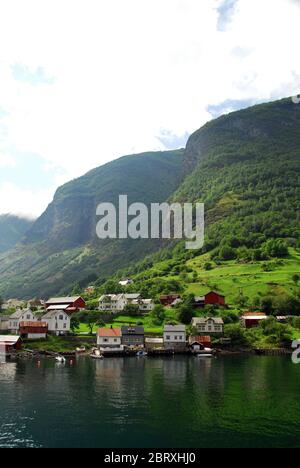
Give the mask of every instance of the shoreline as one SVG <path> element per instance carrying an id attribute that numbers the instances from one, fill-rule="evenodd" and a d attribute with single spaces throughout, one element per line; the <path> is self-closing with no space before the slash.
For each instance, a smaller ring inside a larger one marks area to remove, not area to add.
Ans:
<path id="1" fill-rule="evenodd" d="M 291 356 L 293 351 L 289 349 L 285 348 L 262 349 L 236 348 L 221 349 L 215 348 L 212 357 L 241 356 L 239 355 L 258 356 Z M 31 359 L 54 359 L 58 356 L 62 356 L 68 359 L 76 359 L 79 357 L 90 357 L 91 353 L 91 349 L 84 352 L 69 351 L 71 352 L 54 352 L 50 350 L 30 350 L 26 349 L 12 354 L 9 358 L 24 359 L 22 360 Z M 178 356 L 195 357 L 201 353 L 189 351 L 173 352 L 174 351 L 165 352 L 152 352 L 154 351 L 148 353 L 148 357 L 153 359 L 160 358 L 173 358 Z M 114 353 L 104 355 L 104 359 L 117 358 L 129 358 L 136 357 L 137 351 L 128 350 L 124 352 Z"/>

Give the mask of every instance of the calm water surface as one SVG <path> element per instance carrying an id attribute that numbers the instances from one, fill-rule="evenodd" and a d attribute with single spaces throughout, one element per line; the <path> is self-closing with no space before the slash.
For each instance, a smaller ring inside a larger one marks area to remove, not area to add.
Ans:
<path id="1" fill-rule="evenodd" d="M 43 360 L 39 369 L 36 361 L 22 361 L 0 364 L 0 447 L 85 447 L 130 448 L 147 447 L 153 448 L 228 447 L 300 447 L 300 365 L 294 365 L 287 357 L 264 357 L 245 356 L 203 360 L 195 358 L 181 357 L 166 359 L 107 359 L 97 362 L 82 357 L 73 365 L 60 365 L 50 360 Z"/>

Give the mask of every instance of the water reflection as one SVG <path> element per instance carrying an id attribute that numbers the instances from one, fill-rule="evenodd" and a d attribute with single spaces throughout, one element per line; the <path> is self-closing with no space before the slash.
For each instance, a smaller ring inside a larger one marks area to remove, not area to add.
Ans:
<path id="1" fill-rule="evenodd" d="M 251 357 L 210 359 L 174 357 L 162 359 L 117 359 L 107 359 L 96 361 L 86 358 L 79 358 L 73 365 L 57 366 L 53 360 L 35 361 L 22 361 L 0 365 L 0 446 L 94 447 L 189 447 L 242 446 L 300 446 L 299 405 L 299 388 L 300 366 L 292 365 L 288 359 Z"/>

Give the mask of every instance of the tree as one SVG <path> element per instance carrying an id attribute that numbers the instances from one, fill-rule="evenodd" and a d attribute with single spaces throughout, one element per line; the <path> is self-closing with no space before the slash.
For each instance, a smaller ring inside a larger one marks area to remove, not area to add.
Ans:
<path id="1" fill-rule="evenodd" d="M 224 245 L 220 250 L 219 255 L 221 259 L 227 261 L 232 260 L 236 258 L 236 251 L 231 247 L 227 245 Z"/>
<path id="2" fill-rule="evenodd" d="M 166 317 L 166 315 L 164 307 L 161 305 L 156 305 L 152 311 L 151 314 L 152 320 L 153 318 L 154 323 L 159 324 L 159 325 L 162 324 Z"/>
<path id="3" fill-rule="evenodd" d="M 300 276 L 298 274 L 294 274 L 292 277 L 292 280 L 297 287 L 300 280 Z M 0 299 L 0 303 L 1 305 L 1 301 Z"/>
<path id="4" fill-rule="evenodd" d="M 87 325 L 90 331 L 91 336 L 93 333 L 94 327 L 97 326 L 101 327 L 105 325 L 104 321 L 103 321 L 99 312 L 95 311 L 83 311 L 78 313 L 74 315 L 74 320 L 77 319 L 78 321 Z"/>
<path id="5" fill-rule="evenodd" d="M 140 316 L 141 314 L 138 305 L 129 304 L 124 307 L 124 315 L 126 315 L 132 317 Z"/>
<path id="6" fill-rule="evenodd" d="M 80 326 L 80 321 L 78 317 L 77 318 L 77 314 L 73 314 L 71 317 L 71 319 L 70 326 L 73 333 L 75 333 L 79 330 Z"/>
<path id="7" fill-rule="evenodd" d="M 192 320 L 194 314 L 193 309 L 192 307 L 186 304 L 184 304 L 178 307 L 178 319 L 181 323 L 186 324 L 190 324 Z"/>
<path id="8" fill-rule="evenodd" d="M 233 345 L 241 346 L 249 344 L 247 339 L 246 337 L 245 330 L 239 325 L 241 324 L 231 324 L 225 326 L 225 337 L 230 338 Z"/>
<path id="9" fill-rule="evenodd" d="M 2 297 L 0 295 L 0 313 L 2 310 L 3 302 L 4 302 Z"/>
<path id="10" fill-rule="evenodd" d="M 269 239 L 264 246 L 264 252 L 270 257 L 275 257 L 279 258 L 288 256 L 288 250 L 287 246 L 283 240 L 281 239 Z"/>

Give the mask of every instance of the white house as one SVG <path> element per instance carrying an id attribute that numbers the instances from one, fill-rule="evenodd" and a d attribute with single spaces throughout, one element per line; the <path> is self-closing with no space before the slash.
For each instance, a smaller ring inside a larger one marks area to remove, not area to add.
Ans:
<path id="1" fill-rule="evenodd" d="M 119 349 L 123 349 L 123 347 L 121 341 L 122 336 L 121 329 L 119 328 L 101 328 L 98 330 L 97 337 L 97 344 L 100 349 L 106 348 Z"/>
<path id="2" fill-rule="evenodd" d="M 99 311 L 116 312 L 122 312 L 126 306 L 132 303 L 140 298 L 140 294 L 109 294 L 101 296 L 99 300 Z"/>
<path id="3" fill-rule="evenodd" d="M 151 299 L 137 299 L 139 300 L 134 300 L 132 301 L 132 305 L 134 305 L 138 306 L 140 311 L 143 312 L 150 312 L 154 309 L 155 305 L 153 300 Z"/>
<path id="4" fill-rule="evenodd" d="M 135 282 L 131 279 L 129 278 L 125 278 L 119 281 L 119 285 L 123 286 L 124 287 L 128 286 L 134 283 Z"/>
<path id="5" fill-rule="evenodd" d="M 36 317 L 30 309 L 26 309 L 28 310 L 18 310 L 13 314 L 9 317 L 9 331 L 13 334 L 17 334 L 19 333 L 20 323 L 26 321 L 36 321 Z"/>
<path id="6" fill-rule="evenodd" d="M 213 334 L 218 335 L 222 335 L 224 332 L 224 322 L 222 318 L 218 317 L 196 317 L 192 319 L 192 327 L 196 328 L 198 330 L 199 334 L 209 335 Z"/>
<path id="7" fill-rule="evenodd" d="M 164 346 L 166 349 L 175 348 L 185 348 L 186 346 L 186 329 L 185 325 L 165 325 L 164 330 L 164 337 L 163 335 L 164 342 Z"/>
<path id="8" fill-rule="evenodd" d="M 42 318 L 42 322 L 44 322 L 48 324 L 48 331 L 49 333 L 57 335 L 57 336 L 67 334 L 70 330 L 71 320 L 67 313 L 63 311 L 58 310 L 50 311 L 45 314 Z"/>

